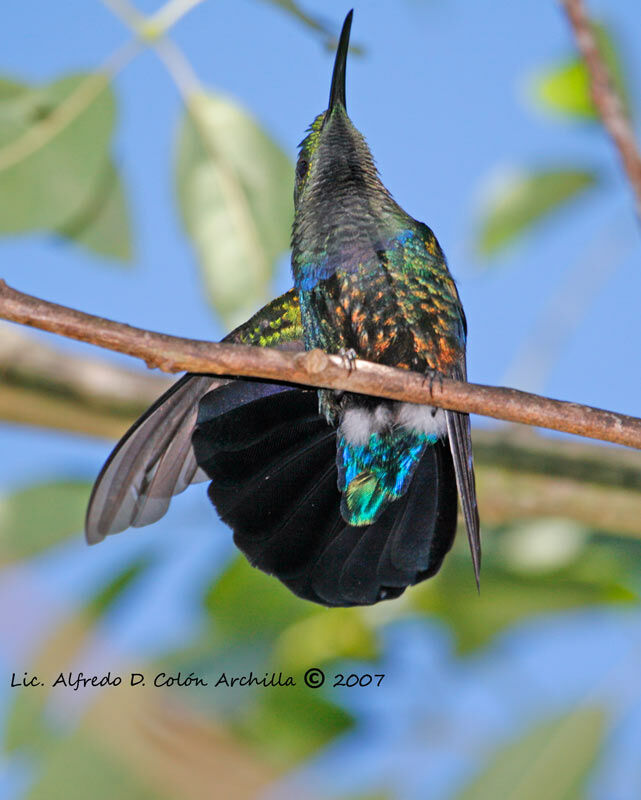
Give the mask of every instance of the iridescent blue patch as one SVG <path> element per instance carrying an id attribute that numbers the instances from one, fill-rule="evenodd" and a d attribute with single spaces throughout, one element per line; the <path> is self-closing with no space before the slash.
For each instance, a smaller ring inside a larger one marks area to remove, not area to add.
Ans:
<path id="1" fill-rule="evenodd" d="M 335 267 L 330 265 L 329 258 L 325 257 L 319 262 L 306 262 L 298 266 L 296 270 L 295 285 L 299 291 L 310 291 L 321 281 L 330 277 L 336 272 Z"/>
<path id="2" fill-rule="evenodd" d="M 347 441 L 344 435 L 339 436 L 337 453 L 338 487 L 343 494 L 341 509 L 343 516 L 350 525 L 369 525 L 377 518 L 388 503 L 401 497 L 407 490 L 425 447 L 436 442 L 437 438 L 434 434 L 419 433 L 404 429 L 371 434 L 366 444 L 357 445 Z"/>

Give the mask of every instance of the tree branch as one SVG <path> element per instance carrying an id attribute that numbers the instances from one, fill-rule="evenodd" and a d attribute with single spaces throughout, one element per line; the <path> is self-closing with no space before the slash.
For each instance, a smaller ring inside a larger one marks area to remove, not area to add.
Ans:
<path id="1" fill-rule="evenodd" d="M 170 384 L 169 379 L 107 362 L 101 359 L 83 357 L 71 352 L 51 347 L 8 324 L 0 323 L 0 419 L 7 421 L 109 438 L 119 438 L 134 419 L 145 411 Z"/>
<path id="2" fill-rule="evenodd" d="M 525 519 L 540 519 L 546 517 L 559 517 L 576 520 L 595 532 L 638 538 L 641 533 L 641 519 L 639 515 L 639 492 L 641 488 L 641 466 L 637 452 L 620 448 L 604 447 L 577 440 L 563 442 L 563 447 L 553 438 L 536 434 L 530 429 L 508 426 L 492 430 L 476 428 L 473 435 L 478 497 L 485 525 L 507 525 Z"/>
<path id="3" fill-rule="evenodd" d="M 577 46 L 585 63 L 589 75 L 591 94 L 594 104 L 621 158 L 623 166 L 636 197 L 637 215 L 641 221 L 641 159 L 633 130 L 622 102 L 614 86 L 609 70 L 600 53 L 592 25 L 584 7 L 583 0 L 561 0 L 575 36 Z"/>
<path id="4" fill-rule="evenodd" d="M 190 340 L 152 332 L 90 315 L 18 292 L 0 280 L 0 317 L 9 320 L 134 356 L 145 361 L 149 367 L 157 367 L 168 372 L 186 371 L 221 375 L 254 377 L 321 388 L 337 389 L 409 402 L 427 404 L 571 433 L 641 449 L 641 420 L 625 415 L 568 402 L 554 400 L 516 390 L 460 382 L 445 378 L 432 381 L 417 373 L 358 360 L 352 369 L 345 366 L 341 357 L 326 354 L 318 350 L 294 353 L 276 349 Z"/>
<path id="5" fill-rule="evenodd" d="M 555 439 L 538 435 L 531 429 L 513 426 L 490 429 L 476 428 L 473 433 L 478 493 L 485 525 L 506 525 L 522 519 L 555 516 L 573 519 L 603 533 L 639 537 L 641 525 L 638 512 L 641 471 L 638 455 L 630 450 L 592 445 L 582 441 L 565 441 L 562 448 Z M 167 378 L 126 369 L 120 366 L 53 348 L 4 324 L 0 330 L 0 419 L 58 430 L 115 439 L 123 435 L 127 427 L 171 384 Z"/>

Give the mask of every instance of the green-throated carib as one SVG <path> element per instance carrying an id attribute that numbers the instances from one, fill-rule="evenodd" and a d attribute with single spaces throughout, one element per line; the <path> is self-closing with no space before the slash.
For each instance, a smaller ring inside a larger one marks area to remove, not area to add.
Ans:
<path id="1" fill-rule="evenodd" d="M 363 605 L 394 597 L 437 572 L 452 543 L 456 529 L 458 488 L 478 582 L 480 562 L 480 542 L 468 414 L 343 392 L 307 390 L 255 380 L 227 380 L 205 375 L 185 375 L 138 420 L 113 451 L 96 482 L 87 514 L 86 535 L 91 544 L 126 528 L 152 523 L 165 514 L 172 496 L 198 480 L 210 479 L 209 495 L 221 517 L 234 530 L 234 540 L 253 565 L 277 577 L 300 597 L 331 606 Z M 403 212 L 382 184 L 365 141 L 350 121 L 346 109 L 345 72 L 352 12 L 348 13 L 337 48 L 328 109 L 315 119 L 301 145 L 296 171 L 292 261 L 294 287 L 226 337 L 225 341 L 298 349 L 315 348 L 426 373 L 431 381 L 440 375 L 465 380 L 466 323 L 458 294 L 433 231 Z"/>

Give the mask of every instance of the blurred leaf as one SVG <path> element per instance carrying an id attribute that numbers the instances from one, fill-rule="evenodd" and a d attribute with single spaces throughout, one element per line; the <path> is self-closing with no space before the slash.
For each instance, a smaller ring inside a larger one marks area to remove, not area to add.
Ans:
<path id="1" fill-rule="evenodd" d="M 93 617 L 99 617 L 105 614 L 121 596 L 136 580 L 145 570 L 150 564 L 149 558 L 141 558 L 128 565 L 94 595 L 90 600 L 85 608 L 86 613 Z"/>
<path id="2" fill-rule="evenodd" d="M 12 560 L 32 556 L 82 531 L 84 523 L 84 517 L 91 487 L 83 482 L 61 481 L 31 486 L 0 497 L 0 560 Z"/>
<path id="3" fill-rule="evenodd" d="M 581 708 L 563 717 L 536 726 L 520 739 L 511 743 L 497 754 L 484 772 L 459 795 L 458 800 L 538 800 L 579 800 L 584 797 L 584 785 L 598 753 L 604 735 L 605 715 L 600 709 Z"/>
<path id="4" fill-rule="evenodd" d="M 281 634 L 275 644 L 274 661 L 278 666 L 288 670 L 304 670 L 310 666 L 344 658 L 366 660 L 374 659 L 379 653 L 377 636 L 367 621 L 367 617 L 357 608 L 334 608 L 330 614 L 314 614 L 290 625 Z"/>
<path id="5" fill-rule="evenodd" d="M 516 171 L 503 176 L 490 187 L 482 207 L 482 217 L 477 245 L 481 255 L 488 257 L 494 255 L 532 228 L 532 226 L 596 184 L 597 176 L 590 171 L 559 169 L 527 172 Z"/>
<path id="6" fill-rule="evenodd" d="M 256 636 L 273 638 L 294 622 L 324 610 L 297 598 L 277 580 L 250 566 L 244 557 L 238 556 L 210 589 L 205 599 L 205 608 L 215 627 L 226 640 L 247 639 Z"/>
<path id="7" fill-rule="evenodd" d="M 205 607 L 217 633 L 225 642 L 225 650 L 229 650 L 232 641 L 251 642 L 253 648 L 257 648 L 257 638 L 263 639 L 269 653 L 270 669 L 296 671 L 319 663 L 342 658 L 372 659 L 378 654 L 377 637 L 362 610 L 357 608 L 333 609 L 331 615 L 322 607 L 299 599 L 274 578 L 250 566 L 244 557 L 239 556 L 230 565 L 205 596 Z"/>
<path id="8" fill-rule="evenodd" d="M 212 94 L 201 94 L 190 100 L 189 115 L 183 120 L 178 138 L 176 172 L 178 196 L 183 222 L 196 248 L 212 305 L 229 326 L 242 321 L 268 299 L 270 284 L 277 258 L 288 249 L 293 211 L 293 169 L 290 161 L 278 144 L 265 132 L 251 116 L 232 101 Z"/>
<path id="9" fill-rule="evenodd" d="M 352 726 L 353 720 L 347 712 L 327 699 L 321 690 L 307 688 L 300 676 L 296 676 L 296 685 L 287 687 L 271 687 L 263 690 L 258 696 L 254 712 L 241 720 L 239 730 L 265 757 L 281 768 L 289 767 L 311 756 Z"/>
<path id="10" fill-rule="evenodd" d="M 575 59 L 565 62 L 561 65 L 549 70 L 543 71 L 533 79 L 533 93 L 534 99 L 543 109 L 574 118 L 585 120 L 596 120 L 598 116 L 590 96 L 589 79 L 587 70 L 582 60 Z"/>
<path id="11" fill-rule="evenodd" d="M 115 116 L 115 101 L 106 76 L 98 73 L 92 75 L 78 74 L 64 77 L 45 87 L 19 89 L 16 83 L 4 81 L 0 99 L 0 233 L 18 233 L 35 230 L 56 230 L 72 219 L 79 217 L 92 199 L 103 178 L 108 161 Z"/>
<path id="12" fill-rule="evenodd" d="M 125 262 L 132 259 L 132 240 L 127 201 L 122 181 L 113 163 L 109 160 L 106 165 L 103 177 L 93 196 L 76 218 L 68 220 L 58 228 L 58 233 L 67 238 L 74 239 L 77 243 L 98 254 Z"/>
<path id="13" fill-rule="evenodd" d="M 26 87 L 22 84 L 7 78 L 0 76 L 0 103 L 7 99 L 11 99 L 21 94 L 26 91 Z M 4 110 L 0 104 L 0 119 L 3 117 Z"/>
<path id="14" fill-rule="evenodd" d="M 225 698 L 218 705 L 237 730 L 272 762 L 284 767 L 309 756 L 351 725 L 351 716 L 329 700 L 323 690 L 308 689 L 303 682 L 303 671 L 312 666 L 324 666 L 340 657 L 371 658 L 378 652 L 377 638 L 360 609 L 335 609 L 329 614 L 326 609 L 298 599 L 275 579 L 251 567 L 243 557 L 238 557 L 207 594 L 205 605 L 216 631 L 217 649 L 225 658 L 212 657 L 211 646 L 207 660 L 218 672 L 225 671 L 227 676 L 252 673 L 258 676 L 282 672 L 284 680 L 290 674 L 296 682 L 295 687 L 227 688 Z"/>
<path id="15" fill-rule="evenodd" d="M 37 777 L 25 796 L 26 800 L 84 800 L 90 796 L 93 800 L 111 800 L 115 797 L 127 798 L 127 800 L 169 800 L 174 794 L 162 791 L 150 781 L 125 768 L 121 759 L 115 758 L 96 742 L 87 737 L 84 731 L 80 730 L 68 737 L 59 738 L 47 752 L 36 773 Z"/>
<path id="16" fill-rule="evenodd" d="M 308 14 L 301 6 L 301 5 L 293 0 L 263 0 L 263 1 L 279 7 L 288 13 L 305 26 L 314 32 L 321 34 L 324 39 L 325 47 L 329 49 L 335 49 L 337 45 L 337 32 L 339 29 L 334 24 L 322 19 L 317 16 Z M 350 53 L 357 55 L 362 55 L 363 50 L 360 46 L 350 45 Z"/>
<path id="17" fill-rule="evenodd" d="M 641 544 L 627 540 L 593 538 L 573 561 L 560 568 L 548 571 L 524 572 L 522 563 L 510 570 L 512 542 L 498 531 L 493 531 L 491 537 L 485 537 L 484 557 L 481 592 L 477 594 L 473 579 L 469 557 L 462 541 L 447 558 L 437 580 L 426 582 L 407 592 L 407 599 L 412 608 L 427 614 L 435 614 L 448 623 L 456 634 L 458 651 L 466 651 L 485 645 L 497 634 L 519 621 L 540 614 L 598 604 L 629 604 L 638 602 L 638 593 L 634 590 L 641 567 Z"/>
<path id="18" fill-rule="evenodd" d="M 543 70 L 532 79 L 532 92 L 534 100 L 545 110 L 579 121 L 595 121 L 600 118 L 591 98 L 589 74 L 583 60 L 578 57 L 573 57 L 552 68 Z M 610 72 L 614 85 L 626 108 L 629 112 L 629 93 L 626 87 L 623 68 L 611 35 L 605 26 L 596 24 L 594 30 L 599 50 Z"/>

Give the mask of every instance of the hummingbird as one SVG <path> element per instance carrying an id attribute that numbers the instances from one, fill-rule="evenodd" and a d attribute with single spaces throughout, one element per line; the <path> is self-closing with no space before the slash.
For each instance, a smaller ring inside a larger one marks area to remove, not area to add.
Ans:
<path id="1" fill-rule="evenodd" d="M 400 596 L 406 589 L 436 574 L 455 537 L 459 495 L 478 587 L 481 553 L 469 414 L 335 390 L 313 390 L 259 380 L 222 379 L 211 375 L 186 374 L 130 428 L 106 462 L 93 488 L 86 519 L 86 539 L 93 544 L 112 533 L 153 523 L 165 513 L 172 497 L 194 482 L 210 480 L 208 494 L 223 521 L 232 528 L 235 543 L 253 565 L 274 576 L 301 598 L 328 606 L 368 605 Z M 301 143 L 295 174 L 292 258 L 293 289 L 271 302 L 222 341 L 298 350 L 319 349 L 342 356 L 351 369 L 358 358 L 423 373 L 430 382 L 443 377 L 466 380 L 466 321 L 459 295 L 439 243 L 429 227 L 406 214 L 383 185 L 368 146 L 346 112 L 346 68 L 353 11 L 348 12 L 338 42 L 327 109 L 315 118 Z"/>

